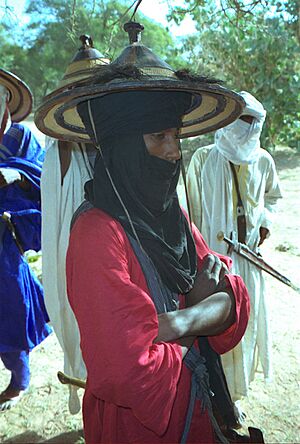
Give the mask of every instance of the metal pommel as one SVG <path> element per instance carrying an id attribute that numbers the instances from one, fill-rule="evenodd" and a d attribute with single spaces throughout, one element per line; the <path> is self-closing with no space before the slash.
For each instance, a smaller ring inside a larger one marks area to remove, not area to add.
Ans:
<path id="1" fill-rule="evenodd" d="M 129 36 L 129 40 L 130 44 L 132 44 L 141 40 L 141 33 L 144 29 L 144 26 L 139 23 L 130 21 L 124 24 L 123 29 L 127 32 Z"/>
<path id="2" fill-rule="evenodd" d="M 217 240 L 220 241 L 224 240 L 224 233 L 221 231 L 220 230 L 217 234 Z"/>
<path id="3" fill-rule="evenodd" d="M 11 220 L 11 215 L 10 213 L 5 211 L 5 212 L 2 213 L 2 216 L 3 220 L 7 221 L 5 222 L 10 222 Z"/>
<path id="4" fill-rule="evenodd" d="M 85 49 L 90 47 L 93 48 L 93 42 L 92 38 L 88 35 L 81 35 L 79 38 L 79 39 L 82 43 L 82 47 L 79 49 Z"/>

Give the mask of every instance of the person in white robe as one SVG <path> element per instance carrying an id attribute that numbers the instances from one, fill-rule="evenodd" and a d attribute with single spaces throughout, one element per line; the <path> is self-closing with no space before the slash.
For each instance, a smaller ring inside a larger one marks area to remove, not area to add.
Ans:
<path id="1" fill-rule="evenodd" d="M 53 124 L 53 129 L 46 139 L 46 151 L 41 180 L 42 210 L 42 271 L 46 306 L 52 326 L 64 353 L 64 372 L 73 378 L 86 379 L 86 369 L 82 357 L 80 346 L 80 335 L 76 320 L 67 297 L 65 264 L 71 221 L 74 213 L 84 199 L 84 184 L 93 177 L 93 167 L 97 151 L 93 145 L 82 143 L 68 142 L 68 132 L 60 132 L 58 126 Z M 110 63 L 94 46 L 91 37 L 87 35 L 80 35 L 82 45 L 67 68 L 64 77 L 59 83 L 58 88 L 44 98 L 41 107 L 45 102 L 47 106 L 47 112 L 40 115 L 39 108 L 36 112 L 35 121 L 39 129 L 43 130 L 45 123 L 54 122 L 54 112 L 59 105 L 53 100 L 53 96 L 59 91 L 68 92 L 69 89 L 80 87 L 81 83 L 91 76 L 95 68 Z M 80 410 L 80 403 L 76 386 L 69 385 L 70 394 L 69 399 L 69 411 L 74 414 Z"/>
<path id="2" fill-rule="evenodd" d="M 70 376 L 85 379 L 86 371 L 80 349 L 80 336 L 76 320 L 67 298 L 65 262 L 71 221 L 75 211 L 84 199 L 84 183 L 93 177 L 93 167 L 96 150 L 85 145 L 68 142 L 63 142 L 46 137 L 46 154 L 43 166 L 41 183 L 42 201 L 42 222 L 43 282 L 46 307 L 57 337 L 64 353 L 64 372 Z M 70 390 L 69 406 L 71 413 L 75 413 L 81 409 L 77 395 L 77 389 L 73 386 L 69 386 Z"/>
<path id="3" fill-rule="evenodd" d="M 235 168 L 240 194 L 244 209 L 246 221 L 246 231 L 245 242 L 251 250 L 257 252 L 258 248 L 269 235 L 278 199 L 282 197 L 274 161 L 270 154 L 260 146 L 260 137 L 266 113 L 261 103 L 247 92 L 240 92 L 246 103 L 242 116 L 228 126 L 216 131 L 214 144 L 198 149 L 192 157 L 187 174 L 187 189 L 190 202 L 192 219 L 201 232 L 211 249 L 223 254 L 228 254 L 228 246 L 223 242 L 218 241 L 217 234 L 221 231 L 229 238 L 238 241 L 237 206 L 238 198 L 230 162 Z M 243 278 L 250 294 L 251 306 L 251 314 L 245 335 L 239 344 L 231 351 L 222 356 L 222 362 L 228 385 L 233 401 L 237 401 L 247 395 L 249 386 L 260 362 L 266 381 L 272 378 L 270 328 L 268 318 L 268 311 L 264 277 L 259 269 L 233 252 L 233 272 Z"/>

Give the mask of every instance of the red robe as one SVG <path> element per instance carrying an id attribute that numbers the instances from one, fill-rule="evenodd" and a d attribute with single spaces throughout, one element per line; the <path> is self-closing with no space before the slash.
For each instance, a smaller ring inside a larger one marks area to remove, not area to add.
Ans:
<path id="1" fill-rule="evenodd" d="M 67 257 L 67 284 L 69 299 L 77 319 L 81 336 L 81 347 L 88 374 L 83 406 L 85 439 L 88 444 L 106 443 L 179 443 L 183 431 L 187 408 L 189 402 L 191 374 L 182 361 L 181 347 L 175 343 L 153 343 L 158 333 L 158 317 L 141 268 L 122 226 L 115 220 L 99 209 L 92 209 L 82 214 L 77 220 L 72 230 Z M 234 347 L 240 340 L 245 330 L 249 314 L 249 300 L 247 291 L 240 277 L 229 275 L 229 280 L 236 299 L 236 322 L 223 333 L 209 339 L 211 346 L 219 353 L 224 353 Z M 196 401 L 188 442 L 207 443 L 215 442 L 208 414 L 200 412 L 199 401 Z M 194 234 L 197 250 L 199 268 L 203 259 L 210 251 L 198 230 L 194 227 Z M 223 261 L 230 266 L 230 259 L 222 257 Z"/>

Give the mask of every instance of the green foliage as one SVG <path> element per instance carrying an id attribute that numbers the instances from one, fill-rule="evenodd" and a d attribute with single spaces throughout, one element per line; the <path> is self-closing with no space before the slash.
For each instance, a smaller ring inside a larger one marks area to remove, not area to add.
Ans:
<path id="1" fill-rule="evenodd" d="M 96 48 L 104 55 L 113 60 L 128 43 L 128 37 L 121 26 L 130 18 L 129 12 L 123 16 L 128 6 L 128 2 L 112 0 L 107 1 L 77 0 L 75 9 L 72 2 L 66 2 L 62 0 L 29 0 L 26 12 L 31 18 L 30 23 L 24 28 L 22 36 L 22 44 L 15 42 L 6 43 L 0 49 L 0 55 L 3 67 L 14 72 L 26 81 L 33 91 L 36 103 L 40 102 L 41 98 L 55 88 L 80 45 L 78 38 L 82 34 L 88 34 L 92 36 Z M 158 24 L 138 14 L 136 19 L 141 21 L 147 30 L 142 39 L 144 44 L 169 63 L 180 67 L 180 58 L 174 42 L 168 31 Z"/>
<path id="2" fill-rule="evenodd" d="M 136 19 L 144 24 L 146 31 L 142 38 L 144 44 L 173 66 L 179 69 L 187 64 L 202 75 L 210 75 L 224 80 L 227 86 L 237 91 L 247 90 L 257 97 L 264 105 L 268 113 L 262 138 L 264 147 L 270 149 L 277 144 L 287 144 L 300 150 L 300 114 L 299 110 L 300 88 L 300 29 L 299 22 L 300 0 L 250 0 L 185 0 L 180 7 L 175 7 L 170 1 L 170 20 L 180 23 L 188 13 L 195 22 L 197 32 L 184 39 L 180 45 L 172 39 L 168 31 L 161 26 L 137 13 Z M 81 34 L 90 34 L 93 38 L 96 48 L 112 60 L 117 56 L 127 43 L 127 36 L 121 27 L 130 17 L 131 11 L 124 14 L 133 2 L 128 0 L 73 0 L 67 2 L 63 0 L 28 0 L 27 5 L 27 13 L 30 17 L 30 23 L 21 29 L 18 23 L 4 22 L 0 34 L 1 41 L 0 56 L 2 67 L 13 71 L 27 82 L 32 89 L 37 103 L 47 93 L 55 88 L 80 45 L 78 38 Z M 192 148 L 192 143 L 184 142 Z"/>
<path id="3" fill-rule="evenodd" d="M 298 37 L 295 26 L 299 21 L 299 0 L 292 0 L 287 10 L 283 2 L 275 4 L 272 10 L 262 8 L 261 4 L 257 6 L 256 12 L 251 14 L 242 8 L 242 2 L 236 3 L 239 7 L 229 9 L 230 1 L 225 4 L 229 7 L 224 10 L 218 10 L 217 3 L 195 0 L 184 3 L 189 7 L 197 28 L 198 33 L 187 38 L 183 43 L 183 50 L 189 52 L 191 61 L 199 73 L 210 74 L 225 81 L 226 85 L 237 91 L 246 90 L 250 92 L 263 103 L 267 111 L 267 117 L 262 136 L 262 143 L 266 148 L 271 149 L 277 144 L 287 144 L 292 147 L 300 147 L 300 111 L 299 107 L 300 91 L 300 81 L 299 60 L 300 50 Z M 177 10 L 171 16 L 178 22 L 185 16 Z"/>
<path id="4" fill-rule="evenodd" d="M 181 144 L 182 156 L 185 167 L 187 168 L 190 162 L 191 158 L 193 154 L 198 148 L 206 146 L 214 143 L 214 137 L 213 133 L 210 133 L 196 137 L 185 139 L 182 140 Z"/>

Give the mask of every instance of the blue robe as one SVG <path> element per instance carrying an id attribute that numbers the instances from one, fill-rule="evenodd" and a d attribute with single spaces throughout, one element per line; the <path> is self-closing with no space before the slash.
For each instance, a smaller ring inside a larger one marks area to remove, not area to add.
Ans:
<path id="1" fill-rule="evenodd" d="M 51 328 L 46 324 L 49 320 L 44 303 L 42 286 L 24 258 L 20 253 L 5 222 L 0 217 L 0 353 L 24 350 L 31 350 L 42 341 L 51 333 Z M 6 187 L 0 188 L 0 215 L 7 210 L 11 214 L 11 219 L 15 226 L 24 251 L 31 249 L 39 252 L 41 246 L 40 178 L 42 165 L 44 157 L 44 151 L 28 128 L 20 124 L 13 124 L 3 138 L 0 148 L 0 168 L 12 168 L 18 170 L 31 184 L 31 191 L 24 191 L 15 183 Z"/>

